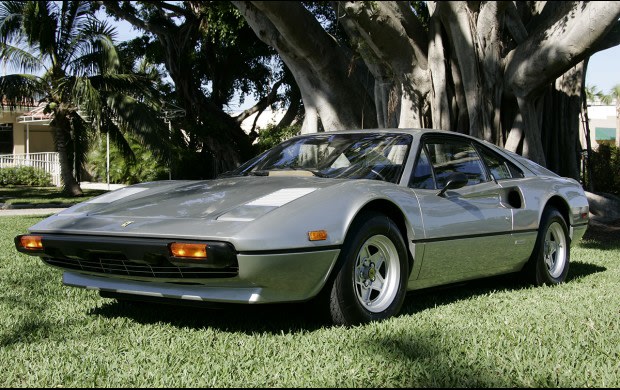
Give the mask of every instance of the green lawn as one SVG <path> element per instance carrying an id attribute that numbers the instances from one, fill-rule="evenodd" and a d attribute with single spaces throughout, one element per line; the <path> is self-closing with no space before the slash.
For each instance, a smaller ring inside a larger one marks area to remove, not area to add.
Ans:
<path id="1" fill-rule="evenodd" d="M 61 286 L 61 272 L 46 266 L 37 258 L 22 255 L 14 250 L 13 238 L 38 221 L 40 217 L 0 217 L 0 387 L 425 387 L 620 387 L 620 240 L 615 236 L 587 240 L 573 249 L 571 269 L 567 283 L 554 287 L 524 287 L 510 277 L 497 278 L 455 287 L 414 293 L 408 297 L 402 314 L 385 322 L 350 328 L 334 327 L 317 321 L 304 305 L 243 306 L 214 310 L 154 305 L 121 305 L 110 299 L 99 298 L 98 292 Z"/>
<path id="2" fill-rule="evenodd" d="M 57 187 L 40 187 L 18 186 L 0 186 L 0 203 L 7 205 L 33 204 L 40 205 L 62 205 L 67 206 L 88 200 L 95 196 L 102 194 L 109 191 L 103 190 L 87 189 L 83 190 L 84 195 L 77 197 L 69 197 L 63 194 L 61 188 Z"/>

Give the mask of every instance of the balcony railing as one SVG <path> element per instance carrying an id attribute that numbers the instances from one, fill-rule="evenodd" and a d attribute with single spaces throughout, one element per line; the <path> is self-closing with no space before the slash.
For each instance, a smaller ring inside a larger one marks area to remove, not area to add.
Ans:
<path id="1" fill-rule="evenodd" d="M 54 152 L 45 152 L 43 153 L 16 154 L 0 155 L 0 168 L 27 166 L 31 166 L 43 170 L 51 175 L 53 184 L 57 186 L 61 186 L 60 167 L 58 153 Z"/>

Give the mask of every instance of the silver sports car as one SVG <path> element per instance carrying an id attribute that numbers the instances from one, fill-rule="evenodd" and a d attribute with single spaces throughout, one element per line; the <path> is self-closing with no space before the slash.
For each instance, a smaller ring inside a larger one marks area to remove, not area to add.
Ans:
<path id="1" fill-rule="evenodd" d="M 149 182 L 123 188 L 74 206 L 33 225 L 27 234 L 14 238 L 18 251 L 39 257 L 47 264 L 64 270 L 63 282 L 67 285 L 99 290 L 101 295 L 121 299 L 156 299 L 181 303 L 191 301 L 258 304 L 313 300 L 329 314 L 334 323 L 348 325 L 383 319 L 398 314 L 407 291 L 512 272 L 537 285 L 562 283 L 569 269 L 570 245 L 582 238 L 589 220 L 588 201 L 578 181 L 563 178 L 526 159 L 488 143 L 456 133 L 431 130 L 384 129 L 330 132 L 298 136 L 290 139 L 215 180 Z"/>

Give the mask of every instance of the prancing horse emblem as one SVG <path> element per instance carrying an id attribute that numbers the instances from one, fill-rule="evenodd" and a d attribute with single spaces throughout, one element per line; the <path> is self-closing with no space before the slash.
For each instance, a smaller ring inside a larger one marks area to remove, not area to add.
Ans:
<path id="1" fill-rule="evenodd" d="M 129 225 L 135 221 L 128 220 L 130 221 L 126 221 L 120 225 L 122 226 L 120 227 L 125 227 Z"/>

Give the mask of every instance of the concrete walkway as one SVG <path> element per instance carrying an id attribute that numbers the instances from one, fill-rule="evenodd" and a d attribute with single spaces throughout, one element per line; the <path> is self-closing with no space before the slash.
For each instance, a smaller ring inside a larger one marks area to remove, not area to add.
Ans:
<path id="1" fill-rule="evenodd" d="M 26 216 L 31 215 L 36 216 L 40 215 L 43 216 L 48 215 L 52 215 L 65 209 L 63 208 L 35 208 L 33 209 L 0 209 L 0 217 L 5 216 Z"/>
<path id="2" fill-rule="evenodd" d="M 64 207 L 54 208 L 38 208 L 26 208 L 4 209 L 0 209 L 0 217 L 5 216 L 9 216 L 30 215 L 39 216 L 51 215 L 59 212 L 65 209 Z M 94 183 L 90 182 L 81 182 L 80 185 L 82 189 L 91 189 L 108 190 L 108 186 L 110 191 L 118 189 L 127 186 L 123 184 Z"/>

